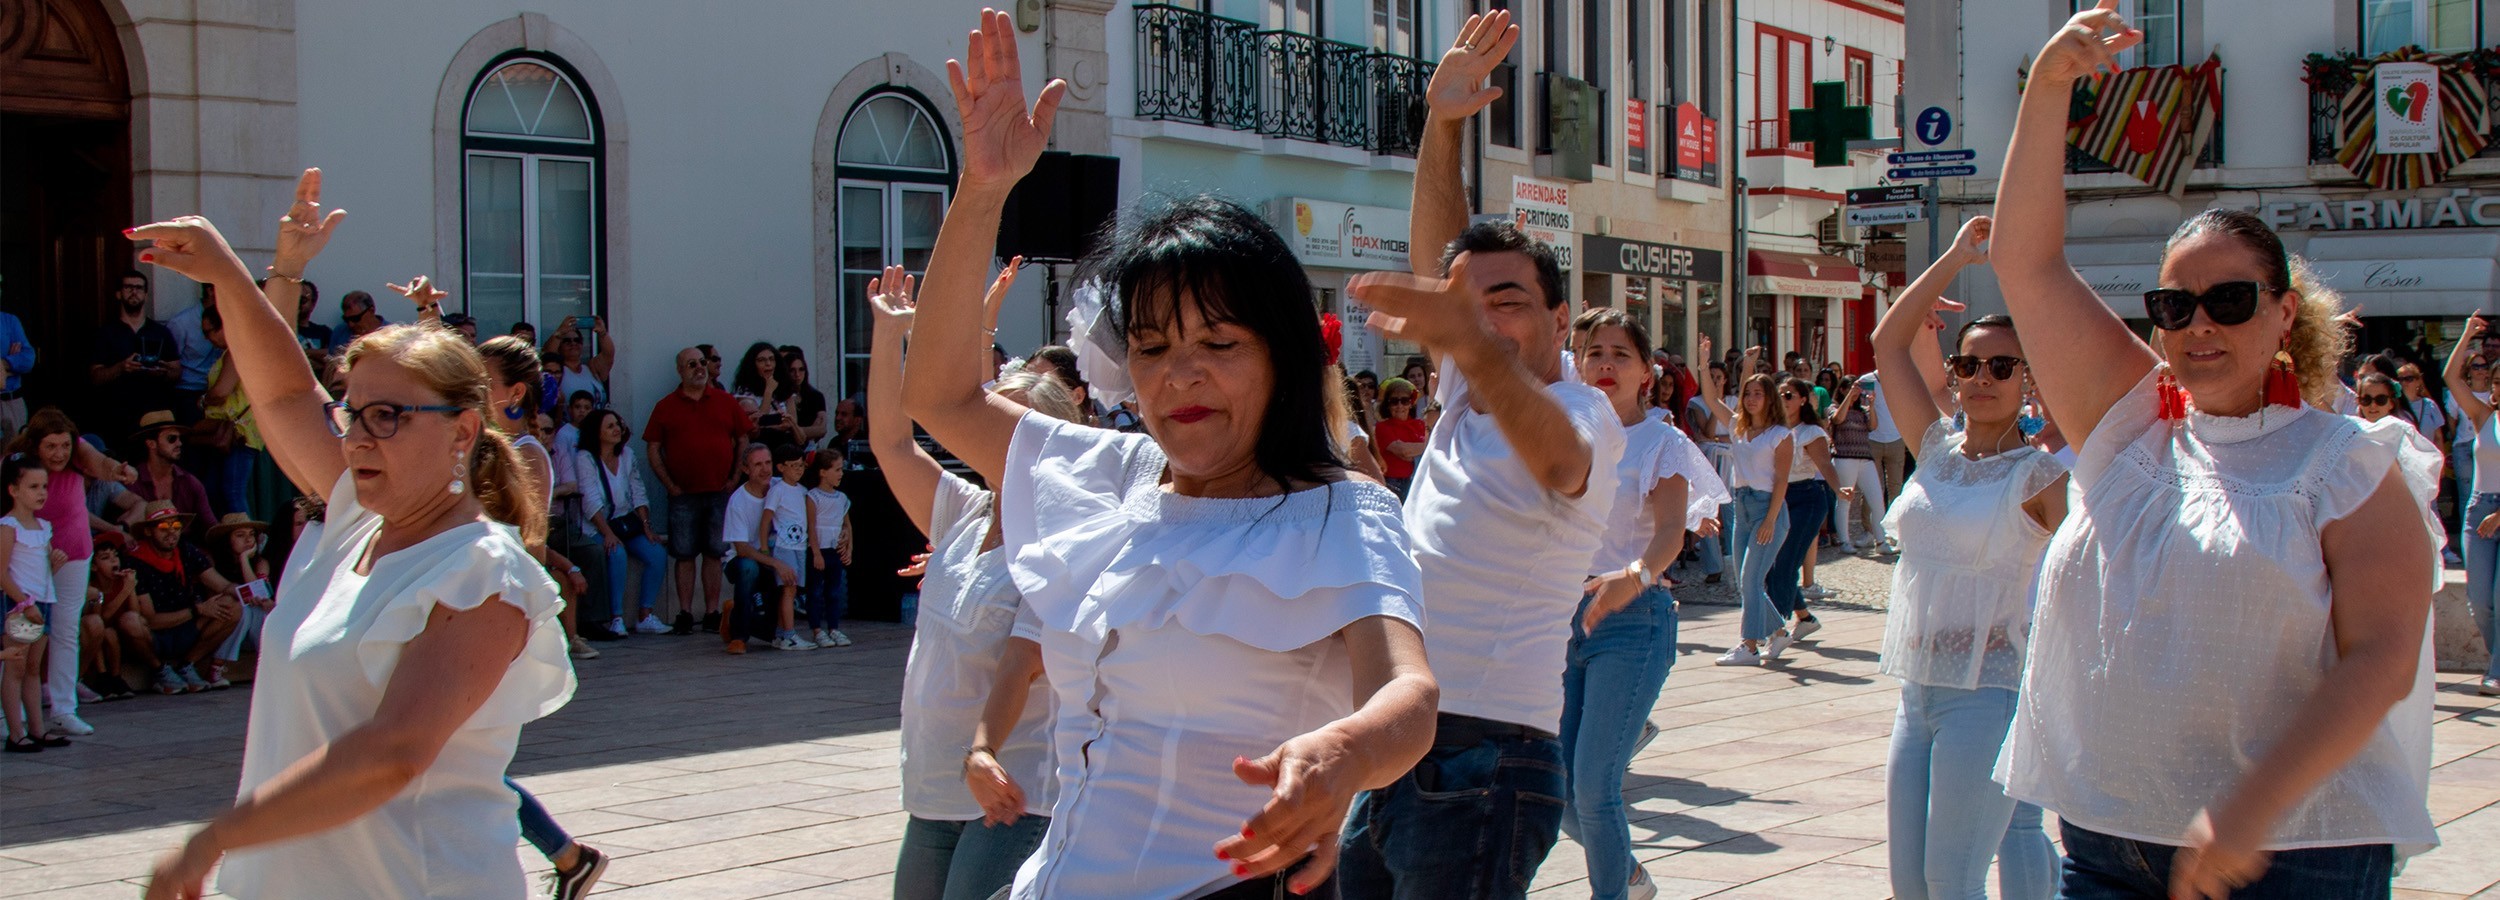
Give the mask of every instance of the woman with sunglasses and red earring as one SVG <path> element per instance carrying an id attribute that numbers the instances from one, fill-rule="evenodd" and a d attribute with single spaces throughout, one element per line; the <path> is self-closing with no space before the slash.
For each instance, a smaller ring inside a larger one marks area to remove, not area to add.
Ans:
<path id="1" fill-rule="evenodd" d="M 2119 15 L 2116 0 L 2103 0 L 2062 26 L 2036 56 L 1999 183 L 1991 261 L 2011 313 L 2044 340 L 2029 345 L 2028 364 L 2041 396 L 2077 446 L 2072 511 L 2051 542 L 2038 582 L 2033 638 L 2015 720 L 1997 773 L 2011 795 L 2057 812 L 2065 844 L 2063 897 L 2387 898 L 2397 857 L 2436 844 L 2426 798 L 2431 734 L 2427 615 L 2439 578 L 2437 526 L 2424 515 L 2437 479 L 2437 454 L 2409 429 L 2306 409 L 2302 397 L 2326 394 L 2347 337 L 2334 320 L 2339 299 L 2308 277 L 2262 220 L 2243 210 L 2209 210 L 2192 216 L 2170 237 L 2145 310 L 2156 326 L 2159 351 L 2136 336 L 2066 260 L 2065 136 L 2072 89 L 2144 37 Z"/>
<path id="2" fill-rule="evenodd" d="M 2444 375 L 2457 416 L 2455 422 L 2459 436 L 2455 464 L 2459 471 L 2463 562 L 2466 570 L 2468 605 L 2487 646 L 2500 646 L 2500 610 L 2495 610 L 2495 585 L 2500 583 L 2500 417 L 2494 417 L 2488 365 L 2481 356 L 2490 322 L 2479 313 L 2467 319 L 2465 328 L 2446 364 Z M 2500 654 L 2495 654 L 2477 688 L 2484 695 L 2500 695 Z M 2476 380 L 2482 381 L 2483 390 L 2474 389 Z"/>
<path id="3" fill-rule="evenodd" d="M 2056 892 L 2055 858 L 2037 807 L 2017 803 L 1989 776 L 2015 712 L 2031 624 L 2031 590 L 2044 547 L 2066 514 L 2065 465 L 2025 441 L 2020 424 L 2031 376 L 2011 319 L 1983 316 L 1961 327 L 1950 358 L 1938 355 L 1939 307 L 1960 308 L 1939 296 L 1960 269 L 1986 262 L 1991 221 L 1983 215 L 1965 224 L 1954 242 L 1885 315 L 1872 336 L 1882 397 L 1905 435 L 1920 435 L 1912 450 L 1918 464 L 1886 518 L 1902 549 L 1894 575 L 1879 671 L 1903 682 L 1888 764 L 1890 873 L 1897 898 L 1983 897 L 1990 860 L 1997 859 L 2002 898 L 2044 900 Z"/>

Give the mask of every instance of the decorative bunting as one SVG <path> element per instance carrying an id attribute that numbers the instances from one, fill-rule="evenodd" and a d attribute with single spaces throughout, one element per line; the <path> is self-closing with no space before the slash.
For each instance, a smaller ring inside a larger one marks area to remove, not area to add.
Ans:
<path id="1" fill-rule="evenodd" d="M 2450 169 L 2484 150 L 2492 127 L 2489 92 L 2471 56 L 2426 53 L 2416 47 L 2407 47 L 2369 59 L 2311 57 L 2308 79 L 2314 88 L 2342 89 L 2332 139 L 2336 147 L 2335 161 L 2377 190 L 2410 190 L 2444 181 Z M 2380 154 L 2376 150 L 2377 100 L 2372 69 L 2388 62 L 2425 62 L 2439 68 L 2439 148 L 2431 153 Z"/>
<path id="2" fill-rule="evenodd" d="M 2218 57 L 2211 56 L 2192 70 L 2178 65 L 2136 68 L 2102 76 L 2089 90 L 2088 109 L 2081 95 L 2070 115 L 2068 142 L 2073 148 L 2174 197 L 2184 192 L 2185 177 L 2211 137 L 2211 130 L 2221 102 Z"/>

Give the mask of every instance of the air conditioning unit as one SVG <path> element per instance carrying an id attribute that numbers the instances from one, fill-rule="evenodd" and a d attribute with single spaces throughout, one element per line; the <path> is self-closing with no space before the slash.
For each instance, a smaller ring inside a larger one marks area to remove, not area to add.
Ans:
<path id="1" fill-rule="evenodd" d="M 1854 246 L 1860 244 L 1859 229 L 1845 225 L 1841 212 L 1836 212 L 1820 220 L 1817 225 L 1817 237 L 1819 242 L 1826 245 L 1837 245 Z"/>

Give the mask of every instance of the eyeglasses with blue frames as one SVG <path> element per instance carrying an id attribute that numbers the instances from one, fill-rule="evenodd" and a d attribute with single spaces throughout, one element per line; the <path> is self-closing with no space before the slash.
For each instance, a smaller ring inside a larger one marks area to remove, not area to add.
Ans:
<path id="1" fill-rule="evenodd" d="M 343 401 L 334 401 L 323 405 L 327 421 L 334 436 L 345 438 L 353 426 L 360 423 L 366 433 L 376 439 L 389 439 L 396 434 L 405 415 L 419 412 L 455 415 L 464 411 L 464 407 L 449 405 L 414 405 L 378 402 L 355 407 Z"/>

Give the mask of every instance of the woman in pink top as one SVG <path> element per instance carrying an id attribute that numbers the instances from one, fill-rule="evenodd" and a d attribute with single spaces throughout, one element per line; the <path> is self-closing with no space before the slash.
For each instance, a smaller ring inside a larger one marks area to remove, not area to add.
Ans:
<path id="1" fill-rule="evenodd" d="M 137 472 L 131 466 L 113 460 L 78 438 L 75 424 L 57 409 L 46 408 L 35 413 L 10 448 L 12 453 L 35 453 L 50 474 L 50 492 L 38 516 L 53 527 L 53 547 L 64 552 L 68 559 L 54 573 L 57 602 L 50 632 L 45 690 L 52 713 L 46 722 L 46 732 L 80 736 L 93 734 L 94 729 L 78 717 L 79 630 L 88 584 L 93 543 L 86 503 L 85 477 L 95 477 L 125 483 L 135 480 Z"/>

